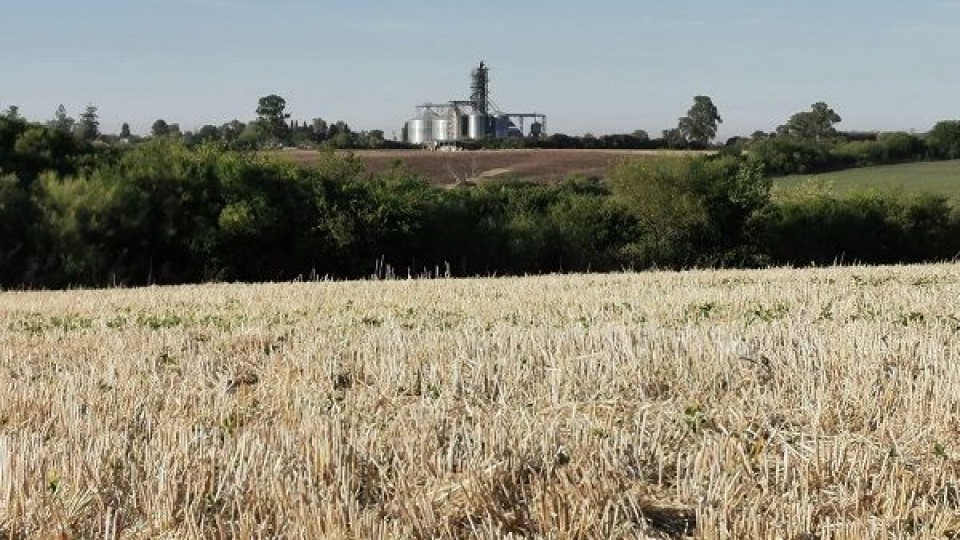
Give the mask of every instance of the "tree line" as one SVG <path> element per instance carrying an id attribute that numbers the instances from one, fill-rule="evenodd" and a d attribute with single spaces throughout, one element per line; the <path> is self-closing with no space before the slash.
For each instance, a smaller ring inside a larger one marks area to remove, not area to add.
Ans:
<path id="1" fill-rule="evenodd" d="M 328 121 L 318 117 L 309 121 L 291 120 L 289 114 L 285 112 L 286 102 L 280 95 L 271 95 L 260 98 L 256 109 L 257 117 L 247 122 L 235 119 L 220 125 L 207 124 L 193 131 L 183 130 L 179 123 L 160 118 L 153 122 L 147 135 L 142 136 L 132 133 L 129 123 L 122 123 L 119 134 L 103 133 L 100 128 L 99 108 L 91 103 L 77 119 L 70 116 L 64 105 L 58 106 L 52 119 L 44 124 L 62 134 L 70 134 L 81 142 L 113 146 L 122 146 L 136 144 L 152 138 L 176 139 L 189 146 L 216 142 L 237 150 L 252 150 L 278 148 L 286 146 L 319 149 L 368 149 L 407 148 L 404 144 L 386 139 L 383 130 L 355 131 L 344 120 Z M 7 119 L 24 120 L 17 106 L 10 106 L 0 114 Z"/>
<path id="2" fill-rule="evenodd" d="M 612 169 L 609 181 L 572 178 L 552 186 L 510 180 L 445 188 L 432 185 L 399 163 L 379 175 L 367 172 L 358 158 L 330 151 L 313 166 L 300 166 L 263 153 L 238 150 L 221 141 L 190 145 L 178 138 L 162 137 L 121 148 L 94 143 L 63 126 L 33 123 L 9 114 L 0 117 L 0 286 L 7 288 L 165 284 L 228 280 L 255 281 L 320 277 L 355 278 L 378 274 L 467 276 L 657 268 L 829 264 L 837 261 L 871 263 L 914 262 L 950 259 L 960 252 L 960 218 L 943 198 L 921 196 L 909 199 L 874 192 L 844 197 L 810 190 L 778 201 L 770 197 L 771 181 L 762 158 L 752 154 L 629 160 Z"/>
<path id="3" fill-rule="evenodd" d="M 461 142 L 466 149 L 670 149 L 693 150 L 716 149 L 734 155 L 747 151 L 762 161 L 768 174 L 777 175 L 818 173 L 856 167 L 917 161 L 960 158 L 960 120 L 939 121 L 928 133 L 920 135 L 902 132 L 874 133 L 840 132 L 835 127 L 843 119 L 825 102 L 814 103 L 809 110 L 796 112 L 772 132 L 756 131 L 749 137 L 731 137 L 722 144 L 714 144 L 719 125 L 724 121 L 710 96 L 698 95 L 684 117 L 679 117 L 676 128 L 664 129 L 656 139 L 643 129 L 623 134 L 571 136 L 563 133 Z M 100 133 L 98 107 L 89 104 L 76 121 L 61 104 L 47 125 L 61 133 L 71 133 L 81 142 L 114 145 L 136 144 L 148 138 L 170 138 L 191 146 L 216 142 L 235 150 L 250 150 L 295 147 L 309 149 L 386 149 L 413 148 L 405 143 L 387 138 L 382 130 L 355 131 L 344 121 L 329 122 L 318 117 L 308 121 L 291 120 L 284 97 L 273 94 L 258 99 L 255 120 L 244 122 L 236 119 L 221 125 L 205 125 L 195 131 L 183 131 L 179 125 L 160 118 L 153 123 L 148 137 L 132 135 L 129 124 L 123 123 L 119 135 Z M 1 115 L 8 118 L 19 118 L 18 108 L 13 105 Z"/>

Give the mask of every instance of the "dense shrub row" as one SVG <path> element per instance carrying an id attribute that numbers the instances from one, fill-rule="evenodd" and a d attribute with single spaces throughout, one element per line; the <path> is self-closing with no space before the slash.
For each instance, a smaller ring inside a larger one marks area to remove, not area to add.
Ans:
<path id="1" fill-rule="evenodd" d="M 921 194 L 911 197 L 874 191 L 840 197 L 827 193 L 800 194 L 771 205 L 754 218 L 753 226 L 766 255 L 773 263 L 794 265 L 848 263 L 886 264 L 945 260 L 960 257 L 960 217 L 942 197 Z"/>
<path id="2" fill-rule="evenodd" d="M 629 268 L 829 263 L 836 261 L 875 263 L 927 261 L 954 257 L 960 249 L 960 220 L 943 199 L 924 197 L 911 200 L 877 194 L 839 198 L 827 193 L 809 193 L 781 201 L 770 201 L 770 183 L 759 160 L 728 156 L 627 161 L 615 169 L 608 183 L 574 180 L 551 186 L 514 181 L 444 188 L 433 186 L 399 165 L 378 176 L 367 174 L 358 159 L 330 153 L 310 168 L 217 146 L 190 147 L 162 138 L 116 154 L 59 143 L 53 133 L 30 128 L 11 138 L 0 131 L 0 285 L 7 287 L 53 287 L 196 282 L 207 280 L 277 280 L 329 276 L 340 278 L 364 277 L 391 267 L 396 275 L 421 274 L 481 275 L 577 271 L 607 271 Z"/>
<path id="3" fill-rule="evenodd" d="M 823 172 L 859 167 L 912 162 L 924 160 L 960 159 L 960 121 L 944 121 L 939 123 L 924 137 L 902 132 L 887 133 L 861 138 L 850 136 L 819 140 L 782 136 L 765 137 L 748 143 L 746 147 L 752 156 L 761 161 L 769 174 L 778 175 L 803 174 Z"/>
<path id="4" fill-rule="evenodd" d="M 611 270 L 628 263 L 616 250 L 639 234 L 635 219 L 612 202 L 606 189 L 594 183 L 570 182 L 555 187 L 515 182 L 451 189 L 437 188 L 399 166 L 377 177 L 366 174 L 359 160 L 329 153 L 315 167 L 305 168 L 255 154 L 226 151 L 212 145 L 192 150 L 167 139 L 141 145 L 89 172 L 64 176 L 48 170 L 30 183 L 8 174 L 0 183 L 0 281 L 6 286 L 52 286 L 191 282 L 211 279 L 272 280 L 317 275 L 356 277 L 371 275 L 377 264 L 392 266 L 397 273 L 448 272 L 458 275 L 539 272 L 559 270 Z"/>

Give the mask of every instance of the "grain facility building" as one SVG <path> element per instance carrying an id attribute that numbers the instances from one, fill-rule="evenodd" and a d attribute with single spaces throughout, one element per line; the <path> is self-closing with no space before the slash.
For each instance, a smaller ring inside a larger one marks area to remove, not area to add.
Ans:
<path id="1" fill-rule="evenodd" d="M 491 101 L 489 87 L 489 67 L 482 61 L 471 73 L 470 98 L 466 100 L 454 100 L 438 103 L 427 102 L 417 107 L 417 116 L 407 121 L 403 128 L 403 140 L 410 144 L 435 147 L 491 138 L 502 139 L 517 137 L 539 137 L 546 134 L 547 116 L 539 113 L 510 113 L 502 111 Z M 529 119 L 529 130 L 524 129 Z"/>

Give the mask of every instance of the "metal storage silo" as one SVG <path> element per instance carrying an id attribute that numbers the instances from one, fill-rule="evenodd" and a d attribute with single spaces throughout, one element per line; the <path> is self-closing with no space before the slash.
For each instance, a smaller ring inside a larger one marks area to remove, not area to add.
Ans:
<path id="1" fill-rule="evenodd" d="M 411 144 L 424 144 L 433 141 L 433 125 L 434 115 L 426 115 L 407 121 L 407 142 Z"/>
<path id="2" fill-rule="evenodd" d="M 481 113 L 475 112 L 467 115 L 467 131 L 466 129 L 467 138 L 473 140 L 482 139 L 486 137 L 486 129 L 487 117 Z"/>
<path id="3" fill-rule="evenodd" d="M 425 124 L 422 119 L 417 118 L 409 120 L 406 125 L 406 129 L 407 137 L 406 142 L 413 144 L 424 144 L 426 136 Z"/>
<path id="4" fill-rule="evenodd" d="M 453 124 L 449 118 L 437 117 L 432 122 L 432 130 L 433 140 L 438 141 L 448 141 L 457 139 L 453 130 Z"/>

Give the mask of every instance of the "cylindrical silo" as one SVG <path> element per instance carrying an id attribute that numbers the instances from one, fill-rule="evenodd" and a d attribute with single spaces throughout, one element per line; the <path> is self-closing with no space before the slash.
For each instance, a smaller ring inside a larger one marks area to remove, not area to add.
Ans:
<path id="1" fill-rule="evenodd" d="M 438 141 L 446 141 L 455 140 L 455 135 L 453 132 L 453 124 L 449 118 L 437 116 L 439 117 L 434 118 L 432 122 L 432 130 L 433 140 Z"/>
<path id="2" fill-rule="evenodd" d="M 407 142 L 410 144 L 425 144 L 434 141 L 433 130 L 433 122 L 436 116 L 431 114 L 424 114 L 407 122 Z"/>
<path id="3" fill-rule="evenodd" d="M 411 144 L 424 144 L 428 139 L 431 126 L 423 118 L 417 118 L 407 121 L 407 142 Z"/>
<path id="4" fill-rule="evenodd" d="M 483 113 L 474 112 L 467 115 L 467 128 L 466 132 L 467 138 L 473 140 L 482 139 L 486 137 L 486 128 L 487 118 Z"/>

